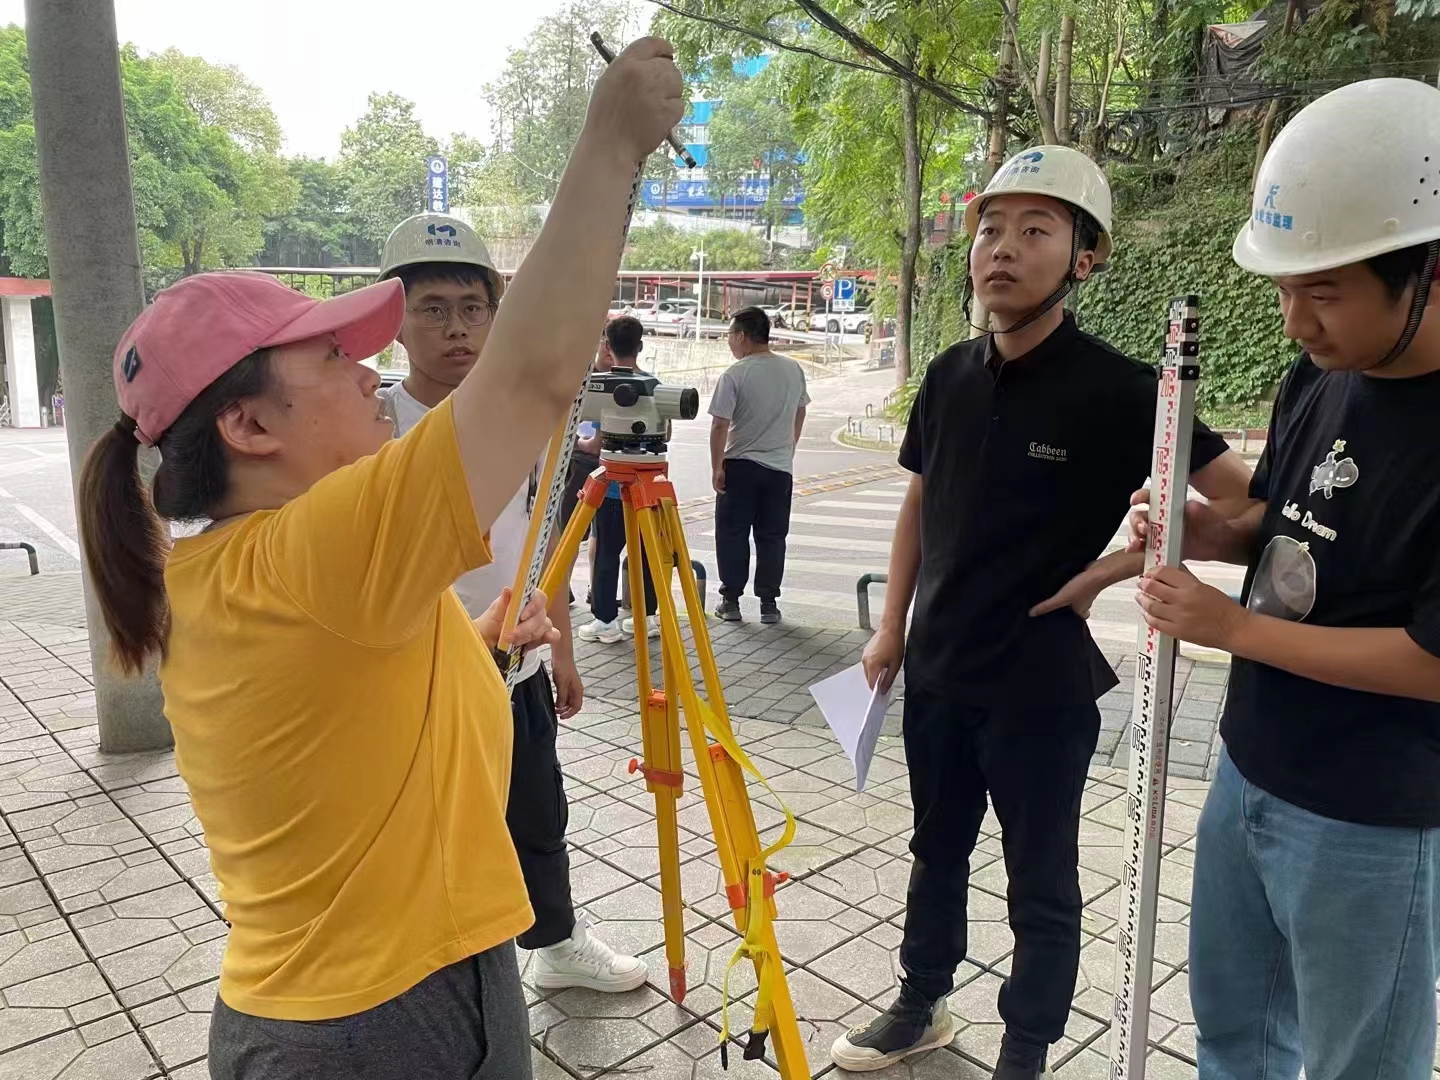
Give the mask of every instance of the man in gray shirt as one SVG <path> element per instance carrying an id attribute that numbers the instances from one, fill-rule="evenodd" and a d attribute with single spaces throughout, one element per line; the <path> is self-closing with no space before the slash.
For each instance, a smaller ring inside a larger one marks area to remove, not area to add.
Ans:
<path id="1" fill-rule="evenodd" d="M 791 510 L 793 459 L 809 402 L 803 369 L 794 360 L 774 354 L 769 349 L 770 320 L 760 308 L 748 307 L 733 315 L 728 344 L 737 361 L 721 376 L 710 403 L 712 483 L 716 491 L 716 546 L 722 598 L 715 615 L 728 622 L 741 620 L 739 601 L 750 576 L 750 536 L 753 530 L 756 558 L 754 591 L 761 603 L 761 623 L 772 624 L 780 622 L 778 603 Z"/>

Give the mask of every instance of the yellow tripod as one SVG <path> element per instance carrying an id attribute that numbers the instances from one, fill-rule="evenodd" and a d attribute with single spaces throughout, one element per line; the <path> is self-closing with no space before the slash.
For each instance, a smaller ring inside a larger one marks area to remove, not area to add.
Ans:
<path id="1" fill-rule="evenodd" d="M 783 1080 L 808 1078 L 810 1073 L 773 928 L 775 886 L 787 877 L 768 872 L 765 862 L 793 839 L 795 823 L 787 808 L 783 834 L 773 845 L 762 846 L 747 792 L 745 774 L 770 787 L 737 743 L 726 708 L 703 607 L 677 508 L 677 500 L 662 456 L 601 452 L 602 465 L 589 478 L 539 587 L 549 596 L 562 589 L 585 532 L 614 481 L 622 492 L 631 598 L 643 597 L 643 565 L 634 555 L 643 548 L 653 581 L 661 625 L 662 665 L 660 688 L 653 687 L 646 621 L 637 602 L 634 647 L 644 760 L 630 762 L 631 772 L 641 771 L 655 800 L 666 955 L 673 999 L 682 1002 L 686 991 L 685 954 L 676 806 L 684 780 L 678 712 L 683 711 L 734 921 L 743 938 L 729 965 L 748 957 L 754 964 L 758 986 L 753 1025 L 744 1058 L 763 1058 L 768 1033 L 774 1032 L 774 1056 Z M 706 693 L 702 698 L 692 677 L 671 585 L 671 571 L 678 573 Z M 721 1059 L 728 1064 L 728 1013 L 722 1012 Z"/>

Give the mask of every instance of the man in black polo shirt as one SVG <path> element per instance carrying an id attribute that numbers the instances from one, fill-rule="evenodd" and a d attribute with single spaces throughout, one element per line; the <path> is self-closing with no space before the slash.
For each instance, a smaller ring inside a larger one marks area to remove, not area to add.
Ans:
<path id="1" fill-rule="evenodd" d="M 1275 280 L 1288 336 L 1305 349 L 1281 384 L 1264 452 L 1252 483 L 1253 510 L 1226 523 L 1193 509 L 1187 515 L 1186 556 L 1248 564 L 1244 607 L 1177 568 L 1154 573 L 1142 582 L 1141 603 L 1151 624 L 1177 637 L 1228 651 L 1235 657 L 1221 731 L 1226 746 L 1199 822 L 1194 864 L 1189 978 L 1201 1080 L 1291 1080 L 1302 1068 L 1312 1078 L 1429 1079 L 1434 1061 L 1440 934 L 1440 289 L 1433 289 L 1440 246 L 1440 91 L 1416 80 L 1382 79 L 1348 85 L 1308 105 L 1276 137 L 1257 177 L 1251 216 L 1233 244 L 1238 265 Z"/>
<path id="2" fill-rule="evenodd" d="M 842 1068 L 864 1072 L 951 1040 L 947 999 L 967 947 L 966 906 L 970 862 L 989 797 L 1001 824 L 1015 952 L 998 1004 L 1006 1029 L 996 1076 L 1018 1080 L 1043 1073 L 1047 1048 L 1065 1032 L 1078 966 L 1082 901 L 1077 873 L 1080 800 L 1101 724 L 1096 699 L 1118 682 L 1088 633 L 1084 616 L 1101 588 L 1140 572 L 1140 557 L 1121 552 L 1100 559 L 1125 517 L 1129 493 L 1148 475 L 1157 395 L 1156 373 L 1079 330 L 1059 301 L 1110 254 L 1110 195 L 1102 171 L 1074 149 L 1044 146 L 1012 158 L 967 210 L 971 279 L 999 331 L 949 348 L 930 364 L 911 414 L 899 461 L 913 474 L 896 524 L 884 618 L 864 657 L 869 679 L 892 680 L 904 659 L 906 678 L 904 733 L 915 819 L 900 994 L 886 1013 L 835 1041 L 831 1056 Z M 1193 450 L 1194 484 L 1207 497 L 1244 498 L 1249 472 L 1219 437 L 1199 425 Z M 904 623 L 913 594 L 916 603 L 908 650 Z"/>

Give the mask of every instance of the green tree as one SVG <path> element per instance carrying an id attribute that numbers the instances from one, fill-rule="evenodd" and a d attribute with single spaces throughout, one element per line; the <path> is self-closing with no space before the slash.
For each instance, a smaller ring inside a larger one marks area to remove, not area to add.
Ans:
<path id="1" fill-rule="evenodd" d="M 807 52 L 786 51 L 764 73 L 778 87 L 803 153 L 807 224 L 823 243 L 846 245 L 860 265 L 877 266 L 896 275 L 896 376 L 902 380 L 909 374 L 913 318 L 927 219 L 939 209 L 938 195 L 964 178 L 966 157 L 980 132 L 975 119 L 986 111 L 981 89 L 961 87 L 965 80 L 977 85 L 993 67 L 993 42 L 1001 21 L 999 0 L 931 0 L 925 3 L 830 1 L 824 8 L 808 0 L 778 6 L 758 0 L 695 0 L 686 10 L 711 21 L 664 13 L 657 17 L 656 30 L 675 41 L 681 65 L 688 70 L 722 71 L 738 56 L 754 55 L 761 45 L 758 35 Z"/>
<path id="2" fill-rule="evenodd" d="M 238 68 L 232 65 L 214 65 L 199 57 L 186 55 L 173 47 L 151 58 L 154 66 L 172 77 L 183 100 L 202 125 L 220 127 L 243 149 L 278 154 L 283 140 L 280 125 L 263 91 L 248 80 Z"/>
<path id="3" fill-rule="evenodd" d="M 517 164 L 511 156 L 484 145 L 472 137 L 456 134 L 447 149 L 450 165 L 452 206 L 465 208 L 477 233 L 487 241 L 534 239 L 540 231 L 541 217 L 535 205 L 527 198 L 525 185 L 517 175 Z"/>
<path id="4" fill-rule="evenodd" d="M 425 208 L 426 157 L 439 149 L 436 140 L 426 134 L 414 113 L 414 103 L 394 93 L 370 94 L 366 113 L 342 134 L 339 170 L 348 194 L 349 204 L 363 236 L 380 245 L 395 224 Z"/>
<path id="5" fill-rule="evenodd" d="M 152 57 L 141 57 L 132 46 L 121 49 L 121 72 L 141 254 L 149 266 L 177 267 L 187 274 L 211 266 L 246 264 L 262 246 L 264 218 L 284 211 L 295 196 L 296 187 L 270 149 L 249 147 L 220 124 L 206 122 L 193 110 L 172 70 Z M 24 33 L 19 27 L 0 29 L 0 221 L 3 225 L 4 254 L 13 272 L 37 277 L 48 273 Z M 183 57 L 186 78 L 196 79 L 204 72 L 204 61 Z M 223 77 L 242 91 L 237 73 Z"/>
<path id="6" fill-rule="evenodd" d="M 803 153 L 792 122 L 792 113 L 781 98 L 780 65 L 773 72 L 768 69 L 752 79 L 730 75 L 708 89 L 722 99 L 710 125 L 710 154 L 705 168 L 714 188 L 725 194 L 733 194 L 744 187 L 746 178 L 762 172 L 770 177 L 768 199 L 757 215 L 767 224 L 767 231 L 785 220 L 785 200 L 799 193 L 803 185 Z"/>
<path id="7" fill-rule="evenodd" d="M 622 269 L 647 270 L 687 270 L 691 268 L 690 257 L 696 246 L 696 238 L 661 220 L 653 225 L 633 227 L 630 231 L 622 263 Z"/>
<path id="8" fill-rule="evenodd" d="M 732 229 L 718 229 L 707 231 L 703 236 L 707 272 L 757 270 L 763 267 L 767 244 L 763 238 L 751 232 Z"/>
<path id="9" fill-rule="evenodd" d="M 683 231 L 662 220 L 651 225 L 631 228 L 622 265 L 626 270 L 696 270 L 699 262 L 691 257 L 704 245 L 706 271 L 725 271 L 756 270 L 762 267 L 767 244 L 762 238 L 745 230 L 731 229 L 711 229 L 702 234 Z"/>
<path id="10" fill-rule="evenodd" d="M 627 0 L 577 0 L 555 14 L 542 18 L 521 48 L 509 50 L 501 75 L 483 90 L 493 116 L 493 150 L 511 156 L 516 167 L 515 178 L 528 202 L 544 202 L 553 198 L 563 169 L 582 127 L 593 85 L 605 66 L 588 39 L 591 32 L 598 30 L 610 46 L 617 49 L 635 18 L 636 7 Z"/>
<path id="11" fill-rule="evenodd" d="M 264 245 L 264 220 L 287 210 L 297 195 L 297 186 L 270 150 L 248 150 L 220 125 L 204 123 L 188 103 L 173 73 L 165 66 L 127 46 L 121 50 L 122 82 L 131 147 L 137 221 L 141 226 L 142 252 L 150 265 L 178 266 L 185 275 L 216 266 L 246 265 Z M 186 70 L 191 77 L 199 68 L 192 64 Z"/>
<path id="12" fill-rule="evenodd" d="M 364 236 L 348 207 L 348 194 L 337 166 L 324 160 L 300 156 L 285 161 L 286 170 L 297 187 L 297 199 L 286 212 L 270 217 L 265 223 L 265 248 L 261 256 L 264 265 L 299 266 L 363 265 L 376 262 L 379 252 L 375 244 Z"/>

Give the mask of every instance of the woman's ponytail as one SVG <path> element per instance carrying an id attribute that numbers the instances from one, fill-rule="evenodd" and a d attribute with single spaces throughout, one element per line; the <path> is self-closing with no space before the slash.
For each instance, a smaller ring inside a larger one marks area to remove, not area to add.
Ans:
<path id="1" fill-rule="evenodd" d="M 148 658 L 165 654 L 170 619 L 163 574 L 169 544 L 168 533 L 155 511 L 139 473 L 135 422 L 124 416 L 89 450 L 80 474 L 78 515 L 82 542 L 93 585 L 111 640 L 114 660 L 123 673 L 140 673 Z"/>

